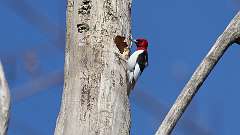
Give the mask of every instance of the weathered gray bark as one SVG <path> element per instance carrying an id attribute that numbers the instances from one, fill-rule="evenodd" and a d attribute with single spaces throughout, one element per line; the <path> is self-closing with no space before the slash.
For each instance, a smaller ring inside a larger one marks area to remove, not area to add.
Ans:
<path id="1" fill-rule="evenodd" d="M 130 128 L 130 115 L 129 102 L 127 92 L 128 88 L 126 70 L 126 62 L 117 55 L 119 52 L 113 40 L 116 35 L 121 35 L 126 37 L 130 37 L 130 16 L 131 0 L 68 0 L 67 11 L 67 44 L 65 52 L 64 92 L 63 90 L 61 109 L 56 124 L 55 135 L 128 135 Z"/>
<path id="2" fill-rule="evenodd" d="M 163 121 L 161 125 L 156 133 L 156 135 L 168 135 L 171 133 L 177 122 L 191 101 L 193 97 L 201 86 L 211 71 L 217 63 L 227 49 L 231 44 L 239 42 L 240 34 L 240 12 L 238 12 L 236 16 L 233 19 L 225 30 L 222 34 L 217 40 L 209 52 L 198 67 L 194 73 L 191 78 L 185 86 L 180 94 L 172 107 Z"/>
<path id="3" fill-rule="evenodd" d="M 8 86 L 7 82 L 5 78 L 4 71 L 0 60 L 0 135 L 6 135 L 8 127 L 9 116 L 10 104 L 10 95 Z"/>

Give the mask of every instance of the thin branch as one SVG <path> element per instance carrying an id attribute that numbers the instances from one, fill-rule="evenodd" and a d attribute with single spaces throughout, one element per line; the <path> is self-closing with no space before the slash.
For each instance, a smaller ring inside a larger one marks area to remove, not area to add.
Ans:
<path id="1" fill-rule="evenodd" d="M 50 42 L 51 42 L 62 50 L 64 49 L 65 43 L 64 45 L 65 36 L 65 32 L 62 28 L 55 24 L 50 22 L 47 16 L 44 15 L 39 12 L 33 7 L 25 0 L 20 0 L 22 1 L 16 0 L 8 0 L 1 3 L 4 4 L 18 15 L 24 19 L 29 23 L 34 26 L 40 31 L 45 34 L 48 38 L 51 37 Z"/>
<path id="2" fill-rule="evenodd" d="M 16 91 L 12 96 L 13 96 L 13 102 L 17 102 L 25 98 L 33 95 L 39 92 L 47 89 L 47 88 L 61 84 L 63 84 L 63 71 L 61 70 L 45 75 L 44 75 L 33 80 L 34 81 L 29 82 L 24 85 L 20 87 L 14 88 L 11 90 Z"/>
<path id="3" fill-rule="evenodd" d="M 240 36 L 240 12 L 238 12 L 236 16 L 233 19 L 225 30 L 222 34 L 217 40 L 209 52 L 205 57 L 194 73 L 191 78 L 185 86 L 180 94 L 172 107 L 163 121 L 161 125 L 156 133 L 156 135 L 168 135 L 171 133 L 175 126 L 177 122 L 180 118 L 192 99 L 207 77 L 224 53 L 229 47 L 232 44 L 237 42 L 237 40 Z"/>
<path id="4" fill-rule="evenodd" d="M 6 80 L 5 77 L 3 69 L 1 62 L 0 60 L 0 135 L 6 135 L 8 127 L 9 116 L 10 104 L 10 95 L 8 85 Z"/>

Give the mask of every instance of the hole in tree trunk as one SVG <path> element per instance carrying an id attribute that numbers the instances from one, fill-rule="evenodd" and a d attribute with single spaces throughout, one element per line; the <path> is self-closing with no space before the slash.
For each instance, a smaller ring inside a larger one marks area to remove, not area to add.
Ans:
<path id="1" fill-rule="evenodd" d="M 124 48 L 128 47 L 127 43 L 123 40 L 125 40 L 125 37 L 117 35 L 114 40 L 115 43 L 121 54 L 123 54 L 124 50 Z"/>

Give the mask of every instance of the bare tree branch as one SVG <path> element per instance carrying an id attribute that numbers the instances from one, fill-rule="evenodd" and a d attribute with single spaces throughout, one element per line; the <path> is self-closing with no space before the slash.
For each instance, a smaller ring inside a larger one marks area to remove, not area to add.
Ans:
<path id="1" fill-rule="evenodd" d="M 209 52 L 198 67 L 194 73 L 191 78 L 185 86 L 180 94 L 172 107 L 163 121 L 161 125 L 156 133 L 156 135 L 169 135 L 172 131 L 174 128 L 176 124 L 191 101 L 193 97 L 206 79 L 211 71 L 228 48 L 231 44 L 235 43 L 238 41 L 236 40 L 240 38 L 240 12 L 238 12 L 236 16 L 233 19 L 225 30 L 222 34 L 217 40 Z"/>
<path id="2" fill-rule="evenodd" d="M 5 77 L 3 69 L 1 62 L 0 60 L 0 135 L 6 135 L 8 127 L 9 116 L 10 104 L 10 95 L 8 85 L 6 80 Z"/>
<path id="3" fill-rule="evenodd" d="M 47 16 L 43 15 L 35 9 L 25 0 L 20 0 L 22 1 L 16 0 L 9 0 L 2 2 L 4 4 L 9 8 L 15 12 L 16 14 L 20 16 L 24 19 L 29 23 L 37 28 L 40 32 L 44 33 L 47 37 L 52 37 L 49 41 L 58 47 L 62 50 L 64 49 L 65 32 L 64 31 L 62 28 L 55 24 L 50 22 Z"/>
<path id="4" fill-rule="evenodd" d="M 11 90 L 16 91 L 12 96 L 13 96 L 13 102 L 17 102 L 25 98 L 33 95 L 50 87 L 58 85 L 63 84 L 63 71 L 61 70 L 59 71 L 58 71 L 45 75 L 42 76 L 37 78 L 32 81 L 31 81 L 20 87 L 14 88 Z"/>

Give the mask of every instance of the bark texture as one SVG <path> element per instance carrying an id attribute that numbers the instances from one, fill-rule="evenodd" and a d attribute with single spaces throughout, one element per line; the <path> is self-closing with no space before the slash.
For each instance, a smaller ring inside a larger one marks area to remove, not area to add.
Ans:
<path id="1" fill-rule="evenodd" d="M 5 77 L 3 69 L 1 62 L 0 60 L 0 135 L 6 135 L 7 133 L 9 117 L 10 103 L 10 95 L 8 85 L 6 80 Z"/>
<path id="2" fill-rule="evenodd" d="M 234 43 L 239 43 L 240 33 L 240 12 L 238 12 L 236 16 L 233 19 L 225 30 L 217 40 L 209 52 L 205 57 L 201 63 L 197 68 L 188 82 L 185 86 L 180 94 L 172 107 L 163 121 L 161 125 L 156 133 L 156 135 L 168 135 L 171 133 L 177 122 L 182 115 L 185 110 L 198 90 L 201 86 L 211 71 L 217 63 L 229 46 L 233 44 Z"/>
<path id="3" fill-rule="evenodd" d="M 127 91 L 129 87 L 127 83 L 126 62 L 120 57 L 119 52 L 113 40 L 116 35 L 121 35 L 126 37 L 130 37 L 130 18 L 131 0 L 67 0 L 67 25 L 65 59 L 64 84 L 64 89 L 62 98 L 61 107 L 56 124 L 55 135 L 128 135 L 130 128 L 130 112 Z"/>

